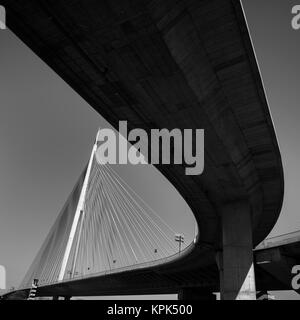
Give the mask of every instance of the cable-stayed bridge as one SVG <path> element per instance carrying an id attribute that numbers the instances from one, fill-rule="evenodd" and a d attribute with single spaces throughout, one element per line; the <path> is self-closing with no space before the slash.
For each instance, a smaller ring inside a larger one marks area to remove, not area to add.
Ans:
<path id="1" fill-rule="evenodd" d="M 21 285 L 21 289 L 30 287 L 32 280 L 37 278 L 42 286 L 92 275 L 107 274 L 111 272 L 133 269 L 161 263 L 171 256 L 175 257 L 179 255 L 178 246 L 174 241 L 175 232 L 162 219 L 118 174 L 110 164 L 103 165 L 98 163 L 96 150 L 97 146 L 97 141 L 93 148 L 89 162 L 70 197 L 50 232 L 41 249 Z"/>
<path id="2" fill-rule="evenodd" d="M 167 0 L 159 1 L 143 0 L 89 1 L 77 0 L 51 1 L 24 1 L 1 1 L 6 9 L 8 27 L 93 107 L 114 126 L 118 127 L 119 120 L 128 120 L 129 129 L 142 128 L 148 131 L 153 128 L 205 129 L 205 170 L 200 176 L 187 176 L 182 165 L 156 166 L 176 188 L 194 213 L 198 228 L 198 235 L 194 242 L 179 254 L 174 241 L 174 234 L 144 202 L 114 172 L 110 166 L 100 168 L 93 156 L 78 182 L 17 294 L 27 294 L 33 276 L 37 276 L 41 282 L 37 292 L 41 296 L 67 296 L 139 294 L 180 292 L 180 297 L 210 298 L 213 291 L 221 291 L 221 299 L 255 299 L 257 290 L 283 288 L 259 268 L 254 267 L 253 248 L 266 238 L 276 222 L 282 206 L 284 183 L 281 158 L 264 89 L 241 3 L 236 0 Z"/>

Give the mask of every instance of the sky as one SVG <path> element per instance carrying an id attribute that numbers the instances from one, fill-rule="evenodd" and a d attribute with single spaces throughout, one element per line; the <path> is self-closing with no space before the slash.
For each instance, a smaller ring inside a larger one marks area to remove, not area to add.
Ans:
<path id="1" fill-rule="evenodd" d="M 25 274 L 80 174 L 88 160 L 98 127 L 108 127 L 105 120 L 9 30 L 0 30 L 0 202 L 0 264 L 7 268 L 7 287 L 17 286 Z M 298 202 L 300 186 L 300 172 L 298 165 L 300 158 L 300 133 L 298 123 L 300 119 L 300 109 L 298 105 L 299 85 L 298 79 L 300 46 L 300 31 L 293 30 L 291 26 L 291 10 L 296 1 L 289 0 L 244 0 L 243 4 L 251 35 L 261 72 L 281 151 L 285 177 L 285 194 L 283 208 L 279 219 L 270 236 L 300 230 L 300 216 L 298 212 Z M 173 228 L 186 235 L 186 244 L 193 239 L 194 219 L 189 208 L 171 184 L 155 169 L 150 166 L 135 168 L 128 166 L 120 169 L 121 174 L 132 187 L 140 193 L 143 197 Z M 296 296 L 289 293 L 285 295 L 281 293 L 280 298 Z"/>

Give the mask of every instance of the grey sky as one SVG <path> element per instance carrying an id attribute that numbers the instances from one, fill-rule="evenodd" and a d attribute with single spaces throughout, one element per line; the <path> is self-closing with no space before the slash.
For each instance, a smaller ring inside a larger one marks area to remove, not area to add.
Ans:
<path id="1" fill-rule="evenodd" d="M 107 126 L 104 120 L 62 80 L 15 36 L 8 30 L 0 30 L 0 189 L 0 214 L 1 218 L 0 231 L 0 264 L 5 265 L 8 272 L 8 287 L 18 285 L 21 280 L 73 187 L 89 156 L 98 126 Z M 298 105 L 299 83 L 298 77 L 300 46 L 300 31 L 294 31 L 291 27 L 291 9 L 296 1 L 284 0 L 243 0 L 244 7 L 265 86 L 282 154 L 285 176 L 285 198 L 282 213 L 271 235 L 282 234 L 300 229 L 300 216 L 297 211 L 300 186 L 300 172 L 298 168 L 300 157 L 300 138 L 298 122 L 300 118 L 300 109 Z M 125 178 L 157 212 L 161 212 L 166 220 L 176 229 L 185 233 L 189 241 L 193 236 L 193 218 L 188 207 L 169 183 L 154 169 L 150 167 L 146 169 L 127 167 L 119 169 Z"/>

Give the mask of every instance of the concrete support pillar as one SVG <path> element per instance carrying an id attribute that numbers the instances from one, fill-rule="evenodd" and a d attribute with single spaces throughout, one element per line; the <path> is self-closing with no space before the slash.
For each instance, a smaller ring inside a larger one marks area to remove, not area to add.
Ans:
<path id="1" fill-rule="evenodd" d="M 181 289 L 178 294 L 178 300 L 204 300 L 202 301 L 216 300 L 216 294 L 215 296 L 211 290 L 200 289 L 198 288 L 183 288 L 185 289 Z"/>
<path id="2" fill-rule="evenodd" d="M 256 292 L 253 259 L 251 208 L 247 202 L 235 202 L 224 206 L 222 213 L 222 251 L 217 254 L 217 262 L 219 267 L 220 277 L 220 286 L 221 300 L 256 300 Z"/>

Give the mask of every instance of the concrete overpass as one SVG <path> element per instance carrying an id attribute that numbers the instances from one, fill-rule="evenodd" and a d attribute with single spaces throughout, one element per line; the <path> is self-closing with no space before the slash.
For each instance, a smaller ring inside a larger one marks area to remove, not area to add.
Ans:
<path id="1" fill-rule="evenodd" d="M 290 290 L 292 290 L 292 278 L 296 275 L 292 273 L 293 266 L 300 265 L 300 232 L 298 231 L 264 240 L 255 250 L 255 262 L 260 273 L 262 273 L 261 278 L 262 280 L 261 287 L 263 291 Z M 296 292 L 300 293 L 297 289 Z"/>
<path id="2" fill-rule="evenodd" d="M 128 120 L 130 128 L 142 128 L 148 130 L 152 128 L 205 128 L 205 170 L 201 176 L 186 176 L 182 166 L 157 166 L 182 195 L 192 210 L 198 223 L 199 236 L 195 245 L 179 259 L 163 265 L 146 268 L 136 271 L 127 271 L 80 282 L 64 283 L 39 289 L 41 294 L 84 295 L 162 293 L 181 291 L 183 297 L 208 295 L 214 290 L 221 290 L 222 299 L 250 299 L 255 297 L 254 273 L 252 249 L 266 237 L 273 227 L 280 213 L 283 196 L 283 173 L 280 154 L 266 97 L 240 2 L 233 0 L 183 0 L 175 2 L 170 0 L 159 1 L 141 0 L 91 1 L 75 0 L 53 1 L 1 1 L 6 6 L 8 27 L 54 70 L 96 110 L 114 126 L 118 127 L 118 120 Z"/>

